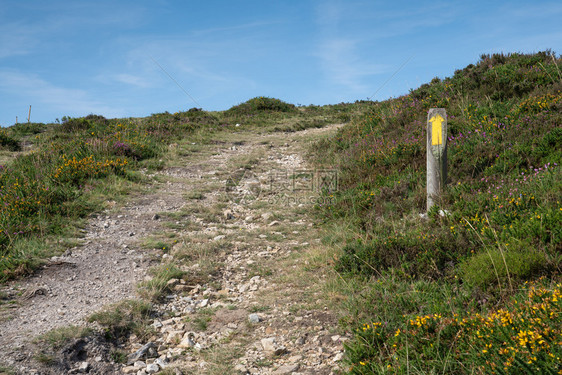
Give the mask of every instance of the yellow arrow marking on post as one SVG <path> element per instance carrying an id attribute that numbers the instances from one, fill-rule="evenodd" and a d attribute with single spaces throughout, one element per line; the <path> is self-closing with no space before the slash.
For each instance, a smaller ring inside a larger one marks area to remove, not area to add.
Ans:
<path id="1" fill-rule="evenodd" d="M 445 120 L 444 121 L 443 117 L 438 114 L 434 116 L 428 121 L 432 123 L 432 145 L 434 146 L 443 144 L 442 137 L 442 124 Z"/>

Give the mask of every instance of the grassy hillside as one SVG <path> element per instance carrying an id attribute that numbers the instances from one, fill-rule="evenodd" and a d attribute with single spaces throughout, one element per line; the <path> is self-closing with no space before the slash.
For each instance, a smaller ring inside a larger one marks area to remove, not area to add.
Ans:
<path id="1" fill-rule="evenodd" d="M 344 281 L 342 287 L 348 316 L 341 322 L 356 335 L 347 348 L 348 371 L 353 374 L 416 373 L 478 374 L 499 373 L 561 373 L 562 341 L 561 324 L 562 198 L 562 61 L 549 51 L 535 54 L 487 55 L 446 79 L 437 78 L 404 96 L 373 104 L 368 112 L 340 130 L 336 136 L 317 144 L 315 157 L 318 165 L 337 165 L 340 173 L 339 191 L 333 194 L 333 204 L 318 211 L 333 228 L 331 240 L 335 247 L 334 266 Z M 425 148 L 427 112 L 432 107 L 446 108 L 448 118 L 449 179 L 445 192 L 427 219 L 420 217 L 426 210 Z"/>
<path id="2" fill-rule="evenodd" d="M 277 99 L 258 97 L 221 112 L 208 112 L 194 108 L 185 112 L 155 114 L 146 118 L 109 120 L 93 114 L 84 118 L 64 118 L 62 124 L 22 123 L 0 130 L 0 282 L 31 271 L 45 258 L 76 244 L 82 219 L 92 212 L 106 208 L 107 202 L 117 200 L 135 189 L 135 183 L 147 180 L 138 170 L 163 167 L 168 145 L 186 138 L 205 143 L 213 132 L 244 131 L 260 132 L 279 131 L 291 131 L 322 126 L 328 123 L 348 121 L 353 111 L 362 105 L 345 105 L 297 107 Z"/>

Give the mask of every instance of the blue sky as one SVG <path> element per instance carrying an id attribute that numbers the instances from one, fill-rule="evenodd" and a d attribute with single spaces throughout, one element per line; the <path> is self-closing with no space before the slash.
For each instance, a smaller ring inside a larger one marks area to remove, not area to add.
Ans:
<path id="1" fill-rule="evenodd" d="M 265 1 L 120 1 L 116 0 L 68 1 L 0 0 L 0 125 L 7 126 L 27 119 L 28 109 L 32 104 L 31 121 L 51 122 L 64 116 L 83 116 L 93 113 L 109 117 L 138 117 L 166 111 L 175 112 L 197 106 L 207 110 L 223 110 L 255 96 L 276 97 L 295 104 L 330 104 L 369 98 L 380 100 L 403 94 L 436 76 L 451 76 L 455 70 L 477 61 L 482 53 L 505 52 L 533 52 L 549 48 L 558 53 L 562 53 L 562 1 L 341 1 L 337 0 Z M 194 98 L 196 103 L 177 86 L 160 68 L 158 64 Z M 403 67 L 385 86 L 380 87 L 405 63 Z"/>

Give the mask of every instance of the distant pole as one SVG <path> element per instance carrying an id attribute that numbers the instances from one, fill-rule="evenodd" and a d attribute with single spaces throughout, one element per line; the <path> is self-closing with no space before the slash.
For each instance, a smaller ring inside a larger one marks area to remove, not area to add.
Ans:
<path id="1" fill-rule="evenodd" d="M 18 116 L 16 116 L 16 124 L 18 124 Z"/>
<path id="2" fill-rule="evenodd" d="M 427 211 L 429 212 L 435 201 L 440 195 L 445 186 L 447 178 L 447 119 L 446 110 L 442 108 L 431 108 L 428 113 L 427 130 Z"/>
<path id="3" fill-rule="evenodd" d="M 31 104 L 29 107 L 28 120 L 28 124 L 30 122 L 31 108 Z"/>

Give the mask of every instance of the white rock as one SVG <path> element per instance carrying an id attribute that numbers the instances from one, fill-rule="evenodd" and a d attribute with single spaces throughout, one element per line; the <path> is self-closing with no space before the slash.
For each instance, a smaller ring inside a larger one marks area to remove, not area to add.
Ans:
<path id="1" fill-rule="evenodd" d="M 245 365 L 239 364 L 237 365 L 236 365 L 234 369 L 238 372 L 241 373 L 246 374 L 248 371 Z"/>
<path id="2" fill-rule="evenodd" d="M 299 369 L 299 364 L 288 364 L 290 365 L 285 365 L 280 367 L 271 374 L 280 375 L 291 374 Z"/>
<path id="3" fill-rule="evenodd" d="M 153 374 L 159 371 L 160 369 L 160 367 L 155 363 L 151 364 L 146 367 L 146 372 L 149 374 Z"/>
<path id="4" fill-rule="evenodd" d="M 90 368 L 90 366 L 88 362 L 81 362 L 78 368 L 78 372 L 83 373 L 87 373 Z"/>
<path id="5" fill-rule="evenodd" d="M 276 351 L 276 344 L 275 346 L 276 341 L 274 337 L 270 337 L 272 338 L 264 338 L 261 340 L 261 344 L 264 351 L 268 353 L 272 353 Z"/>
<path id="6" fill-rule="evenodd" d="M 439 215 L 442 217 L 448 216 L 450 214 L 448 210 L 439 210 Z"/>
<path id="7" fill-rule="evenodd" d="M 251 313 L 248 318 L 249 322 L 255 324 L 260 322 L 261 320 L 257 313 Z"/>

